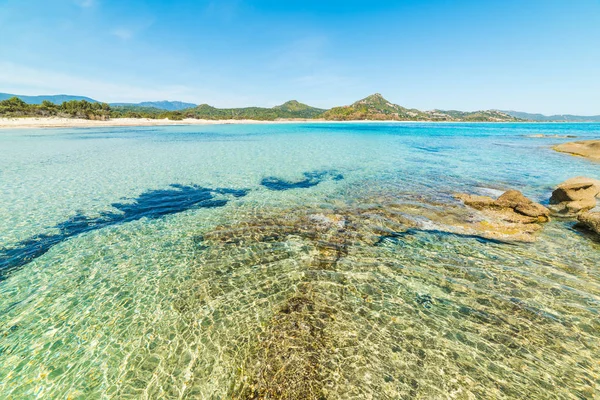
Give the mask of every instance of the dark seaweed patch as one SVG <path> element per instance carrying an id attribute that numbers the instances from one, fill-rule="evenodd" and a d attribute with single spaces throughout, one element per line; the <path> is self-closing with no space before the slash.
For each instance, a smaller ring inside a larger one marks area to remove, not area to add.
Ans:
<path id="1" fill-rule="evenodd" d="M 222 196 L 242 197 L 247 194 L 248 190 L 220 188 L 211 189 L 193 185 L 185 185 L 173 184 L 167 189 L 147 191 L 131 201 L 111 204 L 120 212 L 105 212 L 97 217 L 89 217 L 82 214 L 77 214 L 65 221 L 58 224 L 54 227 L 60 231 L 56 234 L 39 234 L 18 243 L 13 247 L 0 249 L 0 281 L 6 278 L 8 272 L 24 265 L 46 253 L 55 245 L 77 235 L 109 226 L 138 220 L 142 218 L 157 219 L 164 216 L 181 212 L 194 208 L 211 208 L 222 207 L 228 203 L 228 198 Z M 219 194 L 221 198 L 214 198 Z"/>
<path id="2" fill-rule="evenodd" d="M 297 181 L 290 181 L 274 177 L 267 177 L 261 180 L 261 185 L 270 190 L 279 191 L 302 188 L 309 188 L 317 185 L 328 178 L 335 181 L 339 181 L 345 178 L 341 174 L 330 171 L 315 171 L 313 172 L 307 172 L 303 173 L 304 179 Z"/>

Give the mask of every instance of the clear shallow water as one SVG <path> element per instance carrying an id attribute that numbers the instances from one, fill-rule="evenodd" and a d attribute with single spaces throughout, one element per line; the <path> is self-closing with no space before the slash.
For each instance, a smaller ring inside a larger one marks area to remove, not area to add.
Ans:
<path id="1" fill-rule="evenodd" d="M 0 283 L 0 397 L 5 398 L 328 398 L 590 398 L 599 395 L 600 245 L 574 229 L 568 220 L 548 223 L 536 243 L 511 245 L 421 229 L 402 236 L 388 234 L 407 231 L 405 216 L 423 221 L 427 215 L 419 207 L 438 207 L 442 215 L 454 192 L 516 189 L 541 202 L 548 200 L 553 185 L 578 174 L 600 178 L 600 164 L 553 152 L 549 146 L 572 139 L 527 137 L 534 134 L 576 135 L 578 139 L 600 137 L 600 124 L 314 124 L 306 125 L 273 125 L 0 131 L 0 258 L 5 265 Z"/>

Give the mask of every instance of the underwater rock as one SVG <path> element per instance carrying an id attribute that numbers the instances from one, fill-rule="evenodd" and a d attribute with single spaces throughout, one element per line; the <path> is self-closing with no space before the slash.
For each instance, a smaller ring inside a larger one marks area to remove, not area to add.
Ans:
<path id="1" fill-rule="evenodd" d="M 316 171 L 312 172 L 307 172 L 303 173 L 304 179 L 294 181 L 290 181 L 275 177 L 267 177 L 261 180 L 261 185 L 272 191 L 284 191 L 294 189 L 309 188 L 317 185 L 327 178 L 329 178 L 334 181 L 339 181 L 344 179 L 344 175 L 331 171 Z"/>
<path id="2" fill-rule="evenodd" d="M 576 177 L 567 180 L 556 187 L 550 199 L 550 207 L 554 214 L 565 217 L 573 217 L 582 212 L 590 210 L 596 206 L 596 197 L 600 196 L 600 181 L 591 178 L 583 177 Z"/>
<path id="3" fill-rule="evenodd" d="M 600 212 L 584 212 L 578 216 L 579 224 L 588 230 L 600 235 Z"/>

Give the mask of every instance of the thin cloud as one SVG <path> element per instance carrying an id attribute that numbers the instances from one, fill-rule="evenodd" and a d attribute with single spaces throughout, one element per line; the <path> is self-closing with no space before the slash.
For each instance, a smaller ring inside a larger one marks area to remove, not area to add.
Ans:
<path id="1" fill-rule="evenodd" d="M 74 1 L 77 6 L 84 8 L 90 8 L 96 5 L 98 1 L 94 0 L 76 0 Z"/>
<path id="2" fill-rule="evenodd" d="M 111 34 L 123 40 L 127 40 L 131 39 L 134 35 L 134 33 L 132 30 L 124 28 L 117 28 L 112 31 Z"/>
<path id="3" fill-rule="evenodd" d="M 194 102 L 196 97 L 194 89 L 181 85 L 174 85 L 159 87 L 154 86 L 150 89 L 138 86 L 83 78 L 59 72 L 38 69 L 12 63 L 0 61 L 0 86 L 3 91 L 26 95 L 51 94 L 57 94 L 62 93 L 88 96 L 100 101 L 111 102 L 134 102 L 161 99 L 174 99 Z"/>

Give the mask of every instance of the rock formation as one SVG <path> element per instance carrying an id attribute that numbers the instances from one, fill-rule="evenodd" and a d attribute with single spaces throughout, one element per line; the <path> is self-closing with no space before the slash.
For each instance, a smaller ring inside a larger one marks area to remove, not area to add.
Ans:
<path id="1" fill-rule="evenodd" d="M 485 218 L 478 223 L 478 228 L 485 231 L 486 237 L 510 237 L 514 240 L 523 241 L 531 241 L 535 240 L 534 234 L 542 228 L 540 224 L 549 221 L 550 212 L 546 207 L 532 201 L 516 190 L 509 190 L 496 199 L 486 196 L 481 196 L 465 194 L 457 194 L 455 197 L 460 200 L 466 205 L 480 211 Z"/>
<path id="2" fill-rule="evenodd" d="M 573 155 L 579 156 L 595 161 L 600 161 L 600 140 L 587 140 L 585 141 L 580 141 L 564 143 L 553 147 L 555 151 L 567 153 Z"/>
<path id="3" fill-rule="evenodd" d="M 596 205 L 596 199 L 600 194 L 600 181 L 594 179 L 583 177 L 574 177 L 562 183 L 554 190 L 550 199 L 550 208 L 556 215 L 566 217 L 573 217 L 580 213 L 593 209 Z"/>
<path id="4" fill-rule="evenodd" d="M 600 212 L 584 212 L 578 216 L 578 220 L 580 225 L 589 230 L 599 235 L 600 235 Z"/>

